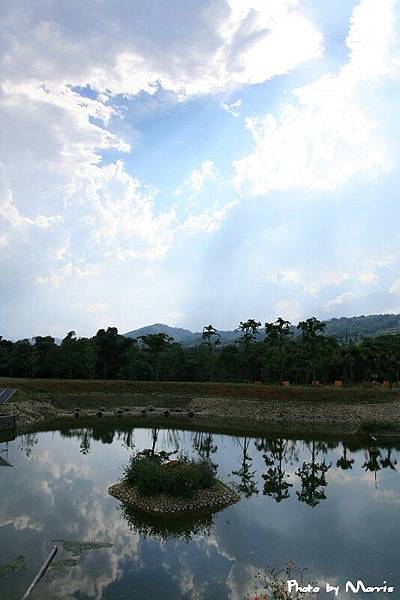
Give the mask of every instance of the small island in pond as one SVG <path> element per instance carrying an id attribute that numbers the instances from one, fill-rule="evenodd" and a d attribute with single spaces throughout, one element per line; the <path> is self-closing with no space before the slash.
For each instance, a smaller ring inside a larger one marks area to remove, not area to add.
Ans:
<path id="1" fill-rule="evenodd" d="M 195 461 L 182 458 L 175 460 L 169 460 L 170 455 L 164 452 L 156 453 L 147 450 L 132 456 L 128 465 L 125 470 L 124 477 L 122 481 L 109 487 L 108 491 L 111 495 L 129 506 L 148 513 L 169 514 L 190 512 L 197 511 L 218 510 L 236 502 L 241 498 L 235 491 L 216 478 L 214 466 L 208 461 Z"/>

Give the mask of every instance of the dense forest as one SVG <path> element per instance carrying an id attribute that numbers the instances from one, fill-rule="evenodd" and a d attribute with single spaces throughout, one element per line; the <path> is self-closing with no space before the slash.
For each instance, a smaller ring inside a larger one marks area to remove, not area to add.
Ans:
<path id="1" fill-rule="evenodd" d="M 376 381 L 398 382 L 400 378 L 400 334 L 385 334 L 354 341 L 342 342 L 327 333 L 325 323 L 313 317 L 297 324 L 295 336 L 292 323 L 281 318 L 274 322 L 263 324 L 253 319 L 240 322 L 236 331 L 237 337 L 233 343 L 223 345 L 218 331 L 211 325 L 204 326 L 199 345 L 186 347 L 165 333 L 153 333 L 133 338 L 119 334 L 117 328 L 100 329 L 93 338 L 80 338 L 71 330 L 59 345 L 53 337 L 48 336 L 14 342 L 0 338 L 0 375 L 9 377 L 93 379 L 161 380 L 168 381 L 218 381 L 279 383 L 285 380 L 295 384 L 306 384 L 315 381 L 329 383 L 340 379 L 349 384 Z"/>

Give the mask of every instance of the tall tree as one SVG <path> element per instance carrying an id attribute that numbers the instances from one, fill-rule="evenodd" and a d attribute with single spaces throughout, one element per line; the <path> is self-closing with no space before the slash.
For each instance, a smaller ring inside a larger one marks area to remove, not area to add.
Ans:
<path id="1" fill-rule="evenodd" d="M 206 368 L 204 369 L 205 373 L 207 379 L 213 381 L 215 378 L 215 364 L 214 355 L 216 346 L 220 345 L 220 335 L 217 330 L 214 326 L 210 324 L 210 325 L 203 327 L 202 337 L 202 341 L 201 346 L 206 349 Z"/>
<path id="2" fill-rule="evenodd" d="M 252 366 L 251 362 L 255 342 L 259 335 L 259 327 L 261 326 L 261 322 L 253 319 L 249 319 L 246 321 L 241 321 L 238 328 L 234 331 L 241 334 L 236 341 L 242 347 L 244 367 L 244 377 L 246 381 L 252 379 Z"/>
<path id="3" fill-rule="evenodd" d="M 159 333 L 153 334 L 144 335 L 139 338 L 143 343 L 145 347 L 145 350 L 149 355 L 156 381 L 159 381 L 161 368 L 161 359 L 162 353 L 166 351 L 171 346 L 175 339 L 165 333 Z"/>
<path id="4" fill-rule="evenodd" d="M 95 341 L 97 348 L 98 361 L 97 370 L 99 377 L 105 379 L 116 379 L 120 370 L 122 361 L 122 357 L 126 351 L 132 344 L 132 340 L 122 335 L 118 334 L 118 329 L 115 327 L 108 327 L 107 330 L 101 329 L 98 331 L 95 337 Z"/>
<path id="5" fill-rule="evenodd" d="M 308 354 L 311 365 L 312 375 L 312 379 L 316 380 L 316 365 L 317 355 L 320 345 L 321 336 L 323 333 L 326 326 L 326 323 L 319 321 L 316 317 L 312 317 L 304 321 L 299 322 L 297 328 L 301 330 L 302 334 L 302 342 Z"/>
<path id="6" fill-rule="evenodd" d="M 276 348 L 278 354 L 279 374 L 280 383 L 282 382 L 287 354 L 288 338 L 293 334 L 290 330 L 291 323 L 280 317 L 274 322 L 265 322 L 265 329 L 266 336 L 265 340 L 266 344 L 273 348 Z"/>

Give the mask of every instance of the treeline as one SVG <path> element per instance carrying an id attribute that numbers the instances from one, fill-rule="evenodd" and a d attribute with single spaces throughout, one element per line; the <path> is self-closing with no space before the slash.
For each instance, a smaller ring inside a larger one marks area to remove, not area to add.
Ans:
<path id="1" fill-rule="evenodd" d="M 349 384 L 375 380 L 395 382 L 400 381 L 400 334 L 390 334 L 366 338 L 359 342 L 342 343 L 333 337 L 325 334 L 326 324 L 313 317 L 297 324 L 298 335 L 294 337 L 291 323 L 281 318 L 261 326 L 261 322 L 251 319 L 241 322 L 237 329 L 238 337 L 233 344 L 221 345 L 218 331 L 211 325 L 204 327 L 200 345 L 186 348 L 164 333 L 144 335 L 136 339 L 120 335 L 115 327 L 99 330 L 93 338 L 79 338 L 71 330 L 58 346 L 52 336 L 37 336 L 32 342 L 26 339 L 14 342 L 0 338 L 0 375 L 8 377 L 91 379 L 124 379 L 131 380 L 264 382 L 275 383 L 287 380 L 295 384 L 306 384 L 318 380 L 322 383 L 330 383 L 340 379 Z"/>

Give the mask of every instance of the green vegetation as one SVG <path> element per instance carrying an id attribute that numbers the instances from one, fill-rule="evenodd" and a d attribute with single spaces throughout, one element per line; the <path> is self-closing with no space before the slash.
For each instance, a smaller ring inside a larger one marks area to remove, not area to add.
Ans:
<path id="1" fill-rule="evenodd" d="M 66 568 L 70 568 L 78 566 L 79 564 L 78 560 L 74 559 L 70 559 L 66 558 L 61 560 L 55 561 L 50 565 L 50 569 L 54 571 L 60 571 Z"/>
<path id="2" fill-rule="evenodd" d="M 77 557 L 81 555 L 83 551 L 102 549 L 107 549 L 112 548 L 113 544 L 109 542 L 95 542 L 77 541 L 73 541 L 61 539 L 54 539 L 53 542 L 57 543 L 62 545 L 65 552 L 71 553 L 72 555 Z"/>
<path id="3" fill-rule="evenodd" d="M 123 517 L 124 517 L 130 530 L 143 536 L 152 538 L 156 537 L 162 540 L 171 539 L 175 540 L 180 539 L 189 542 L 196 535 L 206 536 L 211 534 L 214 526 L 214 517 L 212 512 L 204 512 L 196 511 L 192 514 L 185 512 L 183 515 L 175 514 L 173 519 L 168 515 L 157 514 L 157 515 L 146 513 L 131 507 L 127 504 L 122 503 L 119 508 Z"/>
<path id="4" fill-rule="evenodd" d="M 141 494 L 150 496 L 164 494 L 169 496 L 191 498 L 197 490 L 212 488 L 215 483 L 214 466 L 207 460 L 194 461 L 184 458 L 174 461 L 168 462 L 169 455 L 163 452 L 158 453 L 148 450 L 132 456 L 129 463 L 124 472 L 124 482 L 136 487 Z"/>
<path id="5" fill-rule="evenodd" d="M 204 327 L 200 344 L 191 347 L 183 346 L 166 333 L 156 333 L 140 336 L 136 339 L 120 335 L 115 327 L 99 330 L 93 338 L 78 338 L 72 330 L 58 346 L 52 337 L 36 337 L 33 344 L 28 340 L 13 342 L 0 338 L 0 377 L 15 378 L 102 380 L 186 382 L 232 382 L 237 383 L 260 382 L 274 384 L 287 380 L 294 385 L 310 384 L 314 381 L 330 384 L 339 379 L 348 385 L 386 381 L 393 383 L 400 381 L 400 334 L 388 334 L 365 338 L 361 341 L 347 340 L 341 342 L 331 335 L 326 335 L 326 324 L 313 317 L 299 323 L 295 330 L 290 322 L 280 318 L 274 323 L 264 323 L 251 319 L 239 322 L 234 343 L 222 345 L 220 333 L 211 324 Z"/>
<path id="6" fill-rule="evenodd" d="M 28 565 L 25 555 L 18 555 L 16 559 L 8 563 L 4 564 L 0 564 L 0 576 L 4 576 L 11 573 L 27 571 Z"/>

